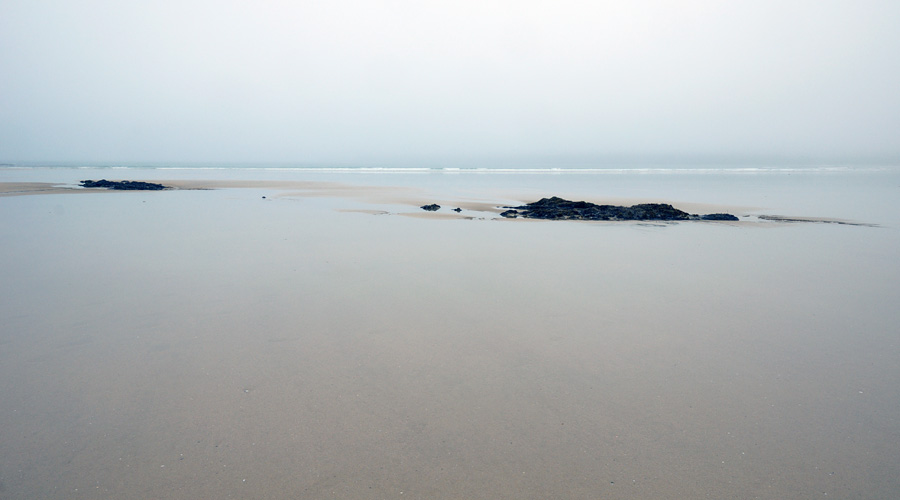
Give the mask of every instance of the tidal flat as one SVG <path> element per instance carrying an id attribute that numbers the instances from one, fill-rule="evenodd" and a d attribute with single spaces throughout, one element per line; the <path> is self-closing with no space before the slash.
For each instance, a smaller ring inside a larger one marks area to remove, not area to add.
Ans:
<path id="1" fill-rule="evenodd" d="M 165 172 L 135 180 L 182 182 L 182 189 L 153 192 L 59 192 L 0 197 L 0 398 L 0 494 L 1 498 L 516 498 L 890 498 L 899 492 L 900 338 L 898 182 L 864 178 L 629 178 L 425 176 L 302 176 L 292 179 L 168 179 Z M 878 225 L 698 223 L 658 224 L 504 220 L 496 208 L 556 194 L 574 199 L 671 201 L 675 206 L 725 208 L 742 215 L 773 213 L 852 220 Z M 433 202 L 464 210 L 459 214 L 422 212 L 417 206 Z"/>

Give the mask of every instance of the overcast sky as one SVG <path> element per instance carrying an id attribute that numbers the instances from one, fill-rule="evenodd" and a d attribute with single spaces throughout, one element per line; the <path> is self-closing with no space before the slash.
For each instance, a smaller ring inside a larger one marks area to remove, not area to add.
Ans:
<path id="1" fill-rule="evenodd" d="M 264 0 L 0 0 L 0 160 L 155 161 L 279 161 L 303 163 L 383 163 L 477 161 L 658 161 L 668 159 L 787 159 L 799 161 L 900 160 L 900 0 L 573 1 L 493 0 L 296 1 Z"/>

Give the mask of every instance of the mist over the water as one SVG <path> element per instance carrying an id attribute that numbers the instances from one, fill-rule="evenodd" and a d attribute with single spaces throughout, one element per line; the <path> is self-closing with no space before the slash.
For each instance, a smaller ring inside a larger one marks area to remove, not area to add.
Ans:
<path id="1" fill-rule="evenodd" d="M 5 0 L 0 11 L 0 161 L 273 161 L 341 164 L 507 162 L 592 163 L 789 161 L 793 162 L 897 162 L 900 158 L 900 68 L 895 61 L 900 42 L 900 3 L 893 1 L 702 1 L 578 2 L 574 1 L 384 2 L 341 0 L 330 2 L 217 2 L 202 0 L 148 2 Z"/>

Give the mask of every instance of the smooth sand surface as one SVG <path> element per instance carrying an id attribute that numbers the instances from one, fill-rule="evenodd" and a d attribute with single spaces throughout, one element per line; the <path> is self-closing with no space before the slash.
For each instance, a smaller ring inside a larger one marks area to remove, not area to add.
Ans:
<path id="1" fill-rule="evenodd" d="M 37 182 L 0 182 L 0 196 L 15 196 L 39 194 L 60 194 L 74 191 L 73 189 L 61 186 L 53 183 Z"/>
<path id="2" fill-rule="evenodd" d="M 403 202 L 460 199 L 408 188 L 334 189 L 333 196 L 274 196 L 269 185 L 234 189 L 111 193 L 103 196 L 20 196 L 1 198 L 0 293 L 0 499 L 292 498 L 567 499 L 730 498 L 892 498 L 899 492 L 900 353 L 895 229 L 815 224 L 785 225 L 768 232 L 721 224 L 592 224 L 375 215 L 416 212 Z"/>

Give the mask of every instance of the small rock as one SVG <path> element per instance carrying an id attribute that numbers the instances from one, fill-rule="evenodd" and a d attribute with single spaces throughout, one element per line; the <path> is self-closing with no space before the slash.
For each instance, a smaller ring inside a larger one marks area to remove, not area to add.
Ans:
<path id="1" fill-rule="evenodd" d="M 426 211 L 436 211 L 440 209 L 440 205 L 435 204 L 431 204 L 429 205 L 425 205 L 421 207 L 419 207 Z"/>

